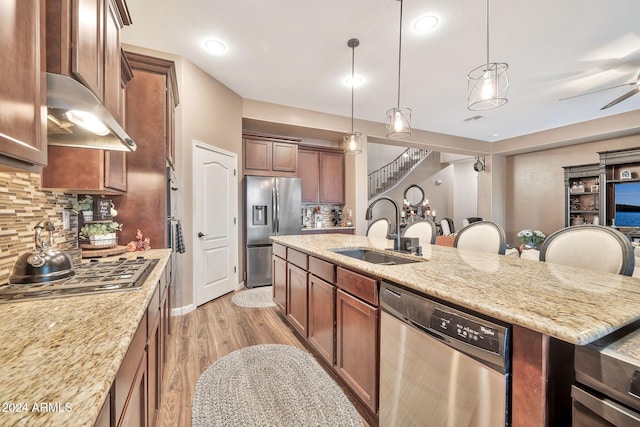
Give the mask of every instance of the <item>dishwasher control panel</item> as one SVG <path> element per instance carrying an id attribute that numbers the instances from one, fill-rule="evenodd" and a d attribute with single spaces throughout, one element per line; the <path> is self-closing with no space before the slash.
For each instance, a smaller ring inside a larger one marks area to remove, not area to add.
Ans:
<path id="1" fill-rule="evenodd" d="M 501 344 L 498 330 L 494 328 L 455 314 L 440 309 L 435 307 L 431 315 L 429 329 L 457 340 L 496 354 L 500 354 Z"/>

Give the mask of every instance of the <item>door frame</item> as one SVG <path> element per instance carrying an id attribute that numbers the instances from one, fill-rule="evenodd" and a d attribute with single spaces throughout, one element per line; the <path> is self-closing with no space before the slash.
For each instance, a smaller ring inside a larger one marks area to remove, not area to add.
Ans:
<path id="1" fill-rule="evenodd" d="M 235 192 L 235 203 L 232 208 L 233 217 L 235 218 L 235 233 L 233 233 L 232 239 L 235 245 L 235 250 L 232 255 L 234 263 L 237 267 L 233 275 L 235 282 L 236 290 L 242 287 L 243 283 L 238 281 L 239 275 L 239 257 L 238 253 L 239 249 L 239 223 L 240 219 L 238 215 L 239 187 L 238 180 L 239 173 L 238 166 L 238 154 L 197 140 L 193 138 L 192 147 L 192 162 L 191 167 L 192 171 L 192 199 L 193 203 L 192 214 L 192 228 L 194 233 L 196 232 L 197 218 L 198 213 L 195 208 L 196 192 L 196 182 L 197 178 L 196 174 L 198 162 L 197 149 L 203 149 L 221 155 L 231 157 L 234 162 L 234 169 L 236 179 L 233 186 L 230 190 Z M 196 243 L 193 247 L 194 254 L 192 260 L 192 280 L 195 279 L 195 273 L 198 271 L 197 266 L 198 257 L 196 253 Z M 194 280 L 192 288 L 192 299 L 194 308 L 197 307 L 196 291 L 197 287 Z"/>

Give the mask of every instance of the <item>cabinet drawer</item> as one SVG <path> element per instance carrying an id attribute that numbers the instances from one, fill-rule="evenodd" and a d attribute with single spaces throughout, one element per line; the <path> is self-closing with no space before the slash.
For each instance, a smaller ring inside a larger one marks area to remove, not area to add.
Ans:
<path id="1" fill-rule="evenodd" d="M 287 250 L 287 260 L 291 263 L 305 270 L 309 269 L 308 268 L 308 255 L 299 251 L 289 248 Z"/>
<path id="2" fill-rule="evenodd" d="M 314 257 L 309 257 L 309 271 L 313 274 L 322 279 L 332 284 L 335 283 L 335 274 L 334 265 L 328 262 L 319 259 Z"/>
<path id="3" fill-rule="evenodd" d="M 277 243 L 273 243 L 272 248 L 272 250 L 273 254 L 283 259 L 286 259 L 286 247 Z"/>
<path id="4" fill-rule="evenodd" d="M 337 283 L 338 287 L 353 295 L 366 301 L 378 307 L 378 295 L 377 280 L 345 269 L 341 267 L 337 267 Z"/>

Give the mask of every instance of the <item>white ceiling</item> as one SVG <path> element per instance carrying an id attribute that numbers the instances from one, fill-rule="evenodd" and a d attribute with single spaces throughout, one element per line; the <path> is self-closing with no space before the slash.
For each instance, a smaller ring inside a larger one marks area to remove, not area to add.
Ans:
<path id="1" fill-rule="evenodd" d="M 626 86 L 563 101 L 558 99 L 637 80 L 640 70 L 640 0 L 493 0 L 491 4 L 490 62 L 508 62 L 511 85 L 506 106 L 477 113 L 466 108 L 467 73 L 486 62 L 485 0 L 404 0 L 401 105 L 413 109 L 412 126 L 419 129 L 488 141 L 495 141 L 592 119 L 640 109 L 640 94 L 604 111 L 599 108 L 633 88 Z M 355 49 L 355 74 L 364 77 L 365 83 L 355 91 L 355 118 L 384 123 L 386 110 L 397 105 L 398 34 L 400 1 L 391 0 L 127 0 L 134 25 L 123 30 L 123 42 L 179 55 L 191 61 L 244 98 L 346 116 L 351 115 L 351 91 L 344 82 L 351 72 L 351 51 L 346 40 L 357 37 L 361 45 Z M 416 18 L 425 14 L 437 15 L 439 26 L 429 34 L 417 34 L 411 27 Z M 203 42 L 211 37 L 222 40 L 229 46 L 226 54 L 215 57 L 204 50 Z M 463 120 L 477 114 L 486 117 L 469 123 Z"/>

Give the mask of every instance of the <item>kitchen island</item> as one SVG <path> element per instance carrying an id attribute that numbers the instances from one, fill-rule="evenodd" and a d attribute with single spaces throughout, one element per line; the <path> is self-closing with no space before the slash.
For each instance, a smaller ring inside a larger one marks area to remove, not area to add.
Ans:
<path id="1" fill-rule="evenodd" d="M 573 345 L 585 345 L 640 319 L 640 279 L 512 257 L 468 251 L 434 245 L 424 245 L 422 261 L 400 265 L 384 265 L 371 263 L 336 253 L 334 249 L 363 248 L 385 251 L 389 246 L 387 239 L 371 239 L 367 237 L 328 234 L 316 236 L 310 235 L 272 237 L 275 243 L 332 264 L 378 280 L 387 280 L 417 292 L 512 325 L 512 426 L 536 426 L 549 425 L 559 421 L 566 422 L 571 413 L 569 387 L 573 379 Z"/>
<path id="2" fill-rule="evenodd" d="M 0 426 L 93 426 L 107 397 L 129 347 L 144 316 L 171 255 L 171 249 L 157 249 L 144 252 L 132 252 L 120 255 L 132 260 L 139 256 L 159 260 L 140 289 L 127 291 L 0 304 L 0 341 L 0 401 L 2 408 L 0 415 Z"/>

